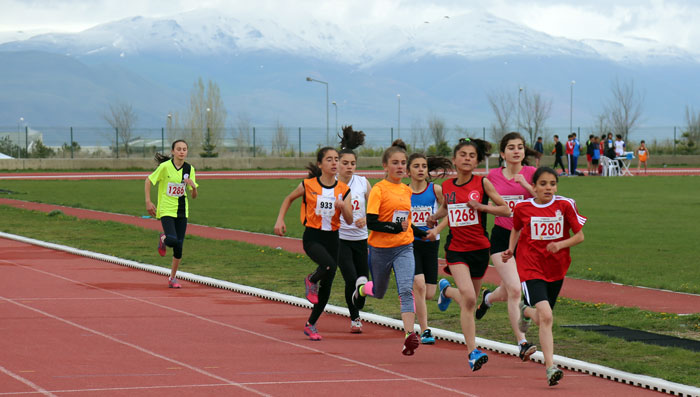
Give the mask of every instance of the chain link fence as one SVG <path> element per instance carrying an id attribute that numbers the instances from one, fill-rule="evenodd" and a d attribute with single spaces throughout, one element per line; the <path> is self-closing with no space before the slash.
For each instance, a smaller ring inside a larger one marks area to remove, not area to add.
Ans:
<path id="1" fill-rule="evenodd" d="M 0 153 L 15 158 L 39 157 L 68 158 L 96 158 L 151 157 L 157 152 L 170 153 L 170 143 L 176 139 L 185 139 L 190 147 L 190 156 L 215 157 L 291 157 L 313 156 L 321 146 L 339 146 L 339 131 L 328 130 L 324 127 L 266 127 L 228 128 L 215 131 L 193 131 L 185 129 L 151 128 L 133 128 L 128 135 L 109 127 L 51 127 L 19 126 L 0 126 Z M 404 140 L 412 151 L 428 151 L 435 145 L 434 136 L 427 126 L 414 126 L 400 130 L 392 127 L 373 127 L 361 128 L 366 134 L 365 145 L 357 150 L 361 156 L 377 156 L 397 138 Z M 674 154 L 683 147 L 683 129 L 678 126 L 636 127 L 627 138 L 627 148 L 632 151 L 644 139 L 654 153 Z M 461 137 L 481 138 L 497 144 L 499 138 L 492 133 L 491 127 L 447 127 L 443 133 L 448 146 L 453 146 Z M 550 127 L 540 135 L 544 139 L 546 153 L 553 145 L 552 138 L 555 134 L 565 141 L 569 131 L 568 127 Z M 601 136 L 591 127 L 573 127 L 581 142 L 585 142 L 591 134 Z M 520 131 L 527 140 L 536 139 L 525 131 Z M 205 143 L 209 141 L 211 150 L 204 151 Z"/>

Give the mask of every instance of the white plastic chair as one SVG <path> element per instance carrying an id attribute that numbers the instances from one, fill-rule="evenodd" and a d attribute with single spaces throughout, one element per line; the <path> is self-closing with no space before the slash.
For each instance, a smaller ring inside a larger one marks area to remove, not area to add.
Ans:
<path id="1" fill-rule="evenodd" d="M 616 160 L 611 159 L 605 156 L 601 156 L 601 163 L 603 170 L 603 176 L 619 176 L 621 172 L 619 164 Z"/>

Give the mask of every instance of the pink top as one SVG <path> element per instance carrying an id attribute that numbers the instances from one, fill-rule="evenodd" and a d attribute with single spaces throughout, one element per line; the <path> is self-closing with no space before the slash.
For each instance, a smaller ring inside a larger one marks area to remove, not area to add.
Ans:
<path id="1" fill-rule="evenodd" d="M 528 199 L 532 197 L 528 191 L 513 179 L 506 179 L 502 172 L 504 168 L 495 168 L 490 170 L 487 178 L 493 185 L 495 189 L 505 201 L 512 213 L 516 203 L 522 200 Z M 513 217 L 504 217 L 496 216 L 494 222 L 495 224 L 508 230 L 512 230 L 513 226 Z M 537 168 L 530 166 L 523 166 L 519 174 L 523 175 L 528 184 L 532 182 L 532 178 Z"/>

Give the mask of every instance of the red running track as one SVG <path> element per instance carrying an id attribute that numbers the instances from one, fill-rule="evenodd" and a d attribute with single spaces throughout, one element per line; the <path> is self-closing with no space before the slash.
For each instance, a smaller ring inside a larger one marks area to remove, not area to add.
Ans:
<path id="1" fill-rule="evenodd" d="M 700 312 L 700 295 L 673 292 L 668 291 L 577 279 L 567 277 L 560 295 L 569 298 L 587 302 L 612 304 L 620 306 L 635 307 L 646 310 L 680 314 Z M 193 224 L 188 224 L 187 233 L 211 239 L 243 241 L 248 243 L 273 247 L 279 247 L 290 252 L 304 253 L 300 239 L 205 226 Z M 24 201 L 0 198 L 0 205 L 7 205 L 19 208 L 49 212 L 56 209 L 63 211 L 67 215 L 98 220 L 106 220 L 130 224 L 157 231 L 161 231 L 161 225 L 159 221 L 152 219 L 146 219 L 134 216 Z M 483 280 L 495 284 L 500 284 L 500 276 L 493 268 L 489 268 Z"/>
<path id="2" fill-rule="evenodd" d="M 338 396 L 393 395 L 537 396 L 547 393 L 570 396 L 631 396 L 650 395 L 655 392 L 569 371 L 555 388 L 547 387 L 543 365 L 489 352 L 489 362 L 478 372 L 467 371 L 465 346 L 439 341 L 435 346 L 421 346 L 412 358 L 401 355 L 402 333 L 367 323 L 362 335 L 349 334 L 348 318 L 324 314 L 318 324 L 325 340 L 313 343 L 303 335 L 301 329 L 309 313 L 307 309 L 186 282 L 181 290 L 167 289 L 165 277 L 100 261 L 0 238 L 0 315 L 2 319 L 0 345 L 0 396 L 42 395 L 49 396 L 166 396 L 177 395 L 200 396 L 304 396 L 327 395 Z"/>

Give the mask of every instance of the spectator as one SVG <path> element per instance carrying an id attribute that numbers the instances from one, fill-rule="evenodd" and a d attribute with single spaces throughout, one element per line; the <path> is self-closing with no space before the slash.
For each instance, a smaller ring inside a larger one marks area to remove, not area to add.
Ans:
<path id="1" fill-rule="evenodd" d="M 598 136 L 593 136 L 590 144 L 593 148 L 593 152 L 591 162 L 591 167 L 594 176 L 598 173 L 598 166 L 601 155 L 601 146 L 598 140 Z"/>
<path id="2" fill-rule="evenodd" d="M 563 146 L 559 139 L 558 135 L 554 135 L 553 140 L 554 138 L 555 145 L 551 153 L 555 155 L 555 162 L 553 166 L 553 170 L 557 168 L 557 164 L 559 164 L 562 170 L 562 175 L 567 173 L 566 172 L 566 171 L 562 161 L 563 151 Z"/>
<path id="3" fill-rule="evenodd" d="M 536 167 L 538 168 L 540 165 L 540 159 L 544 152 L 543 143 L 543 139 L 542 137 L 538 137 L 536 142 L 534 145 L 534 150 L 541 154 L 538 156 L 536 156 Z"/>
<path id="4" fill-rule="evenodd" d="M 567 141 L 565 145 L 565 149 L 567 157 L 568 173 L 569 176 L 575 175 L 576 170 L 576 166 L 574 162 L 574 150 L 575 146 L 574 135 L 570 134 Z"/>
<path id="5" fill-rule="evenodd" d="M 586 147 L 587 155 L 586 153 L 587 163 L 587 171 L 590 176 L 593 172 L 593 164 L 592 162 L 594 151 L 597 146 L 597 144 L 593 142 L 595 141 L 595 136 L 591 134 L 589 137 L 588 141 L 586 143 Z"/>
<path id="6" fill-rule="evenodd" d="M 648 149 L 645 144 L 645 140 L 642 140 L 640 144 L 640 145 L 636 151 L 636 154 L 638 158 L 638 169 L 637 167 L 638 173 L 642 164 L 644 165 L 645 175 L 647 172 L 647 161 L 650 154 Z"/>
<path id="7" fill-rule="evenodd" d="M 624 157 L 625 155 L 625 143 L 622 139 L 622 135 L 618 134 L 617 133 L 616 138 L 614 145 L 615 157 Z M 623 166 L 622 160 L 618 160 L 619 165 L 622 170 Z"/>
<path id="8" fill-rule="evenodd" d="M 607 133 L 607 138 L 605 142 L 605 150 L 604 152 L 606 157 L 611 158 L 609 159 L 614 159 L 615 155 L 614 142 L 612 138 L 612 133 Z"/>

